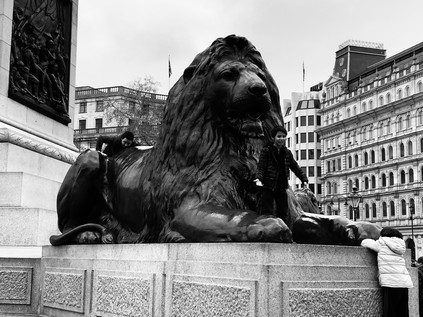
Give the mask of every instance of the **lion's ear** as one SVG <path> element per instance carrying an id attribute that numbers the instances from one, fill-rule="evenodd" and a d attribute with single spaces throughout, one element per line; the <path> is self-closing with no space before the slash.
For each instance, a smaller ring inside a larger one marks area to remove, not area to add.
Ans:
<path id="1" fill-rule="evenodd" d="M 191 65 L 189 66 L 185 69 L 185 70 L 183 74 L 183 77 L 185 84 L 192 78 L 196 67 L 197 66 Z"/>

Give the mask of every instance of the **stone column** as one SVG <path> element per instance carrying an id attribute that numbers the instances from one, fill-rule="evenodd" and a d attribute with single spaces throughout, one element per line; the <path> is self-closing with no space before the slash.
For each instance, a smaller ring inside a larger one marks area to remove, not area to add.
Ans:
<path id="1" fill-rule="evenodd" d="M 56 198 L 59 187 L 70 165 L 75 159 L 77 152 L 73 142 L 73 122 L 69 119 L 73 118 L 75 94 L 75 71 L 77 18 L 78 0 L 60 1 L 71 7 L 70 24 L 67 25 L 68 42 L 67 47 L 70 51 L 62 53 L 66 60 L 68 78 L 62 80 L 66 84 L 64 88 L 68 95 L 67 102 L 53 104 L 46 101 L 49 97 L 34 98 L 34 91 L 26 92 L 25 86 L 30 83 L 40 83 L 31 87 L 37 90 L 43 77 L 42 66 L 37 70 L 31 70 L 37 75 L 30 78 L 24 76 L 25 63 L 29 64 L 24 48 L 16 52 L 17 45 L 13 41 L 12 29 L 17 29 L 13 25 L 14 10 L 26 3 L 24 11 L 31 5 L 46 5 L 41 1 L 30 2 L 15 0 L 1 0 L 0 5 L 0 246 L 38 246 L 48 244 L 49 235 L 57 233 Z M 21 27 L 24 31 L 38 38 L 36 43 L 41 47 L 41 42 L 51 39 L 52 43 L 57 43 L 59 37 L 53 31 L 47 32 L 37 19 L 38 14 L 51 14 L 55 7 L 43 8 L 33 9 L 35 13 L 25 22 L 24 14 L 20 15 Z M 16 60 L 22 60 L 22 73 L 18 74 L 15 81 L 20 85 L 16 88 L 10 80 L 10 74 L 17 70 L 10 64 L 17 65 Z M 21 95 L 22 99 L 11 96 L 11 90 Z M 34 31 L 28 29 L 30 24 L 35 24 Z M 55 62 L 59 53 L 53 53 Z M 29 43 L 30 39 L 18 36 Z M 45 65 L 45 74 L 50 71 Z M 47 80 L 53 81 L 55 77 L 51 77 Z M 39 104 L 32 102 L 39 99 Z M 59 110 L 61 104 L 66 106 Z M 18 46 L 25 47 L 20 42 Z M 49 2 L 48 6 L 55 6 Z"/>

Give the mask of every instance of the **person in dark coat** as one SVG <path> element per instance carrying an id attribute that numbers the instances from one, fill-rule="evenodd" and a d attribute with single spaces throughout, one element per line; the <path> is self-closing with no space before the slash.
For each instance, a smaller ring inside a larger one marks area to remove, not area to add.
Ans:
<path id="1" fill-rule="evenodd" d="M 289 221 L 288 200 L 287 194 L 289 173 L 291 169 L 297 177 L 301 180 L 303 186 L 307 186 L 308 182 L 308 178 L 295 160 L 290 150 L 285 146 L 287 133 L 286 129 L 282 126 L 277 126 L 272 130 L 271 135 L 273 139 L 273 143 L 266 146 L 261 151 L 257 169 L 257 174 L 256 185 L 262 187 L 262 193 L 259 205 L 260 212 L 263 214 L 274 214 L 274 201 L 276 204 L 276 216 L 281 218 L 287 225 Z"/>
<path id="2" fill-rule="evenodd" d="M 136 145 L 134 141 L 134 134 L 129 131 L 125 131 L 122 135 L 118 136 L 100 136 L 97 140 L 96 146 L 96 150 L 101 152 L 105 154 L 109 157 L 115 155 L 124 149 Z M 102 152 L 103 145 L 106 144 L 105 148 Z"/>

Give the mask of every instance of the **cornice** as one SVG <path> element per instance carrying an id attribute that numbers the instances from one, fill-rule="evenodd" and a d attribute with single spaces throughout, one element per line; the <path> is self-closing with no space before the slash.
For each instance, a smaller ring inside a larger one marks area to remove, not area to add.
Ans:
<path id="1" fill-rule="evenodd" d="M 32 138 L 21 135 L 8 129 L 4 128 L 0 130 L 0 143 L 10 143 L 52 158 L 71 164 L 75 162 L 77 156 L 76 152 L 74 155 L 70 153 L 63 150 L 59 150 L 58 148 L 43 144 L 39 142 Z"/>

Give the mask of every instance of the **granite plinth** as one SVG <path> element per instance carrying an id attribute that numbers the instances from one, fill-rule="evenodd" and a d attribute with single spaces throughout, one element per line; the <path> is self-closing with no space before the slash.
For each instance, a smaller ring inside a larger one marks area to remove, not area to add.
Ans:
<path id="1" fill-rule="evenodd" d="M 381 294 L 377 279 L 377 266 L 375 253 L 360 247 L 351 247 L 262 243 L 200 243 L 194 244 L 89 245 L 53 247 L 48 246 L 42 247 L 42 256 L 37 267 L 18 263 L 20 268 L 31 268 L 32 275 L 41 285 L 31 288 L 38 291 L 35 300 L 39 305 L 33 316 L 253 316 L 367 316 L 381 316 Z M 418 316 L 417 288 L 410 289 L 410 316 Z M 9 259 L 5 265 L 0 257 L 0 278 L 2 269 L 16 267 L 12 262 L 24 259 Z M 17 303 L 11 306 L 5 306 L 0 299 L 0 313 L 26 304 Z M 407 265 L 416 286 L 417 273 L 408 260 Z"/>

